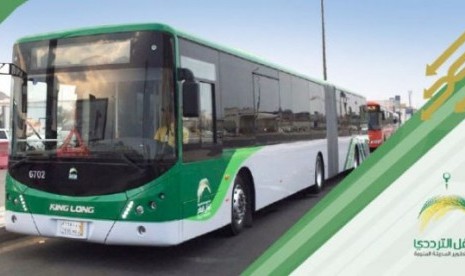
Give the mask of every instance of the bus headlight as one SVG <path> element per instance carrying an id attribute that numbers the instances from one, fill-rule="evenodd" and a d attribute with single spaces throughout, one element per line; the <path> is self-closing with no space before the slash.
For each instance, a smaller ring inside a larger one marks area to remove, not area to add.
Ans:
<path id="1" fill-rule="evenodd" d="M 135 202 L 131 201 L 127 204 L 126 208 L 125 208 L 123 213 L 122 216 L 123 219 L 126 219 L 129 214 L 129 213 L 132 208 L 134 204 L 134 203 Z"/>
<path id="2" fill-rule="evenodd" d="M 25 199 L 24 199 L 23 195 L 19 195 L 19 200 L 20 198 L 21 205 L 24 211 L 27 212 L 28 210 L 27 206 L 26 205 Z"/>

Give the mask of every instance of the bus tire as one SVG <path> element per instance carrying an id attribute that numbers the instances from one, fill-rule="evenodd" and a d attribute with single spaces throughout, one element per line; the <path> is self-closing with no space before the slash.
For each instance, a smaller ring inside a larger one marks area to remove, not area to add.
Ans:
<path id="1" fill-rule="evenodd" d="M 360 164 L 360 156 L 359 149 L 356 145 L 354 151 L 354 157 L 353 168 L 356 169 Z"/>
<path id="2" fill-rule="evenodd" d="M 252 222 L 252 212 L 251 203 L 250 188 L 246 179 L 240 174 L 238 174 L 235 179 L 232 191 L 231 204 L 231 222 L 227 230 L 227 234 L 231 236 L 237 235 L 243 231 L 244 227 L 251 226 Z"/>
<path id="3" fill-rule="evenodd" d="M 322 191 L 325 177 L 323 176 L 325 175 L 324 170 L 324 164 L 323 159 L 320 154 L 318 154 L 316 159 L 315 166 L 315 176 L 314 183 L 315 184 L 310 187 L 310 192 L 314 194 L 318 194 Z"/>

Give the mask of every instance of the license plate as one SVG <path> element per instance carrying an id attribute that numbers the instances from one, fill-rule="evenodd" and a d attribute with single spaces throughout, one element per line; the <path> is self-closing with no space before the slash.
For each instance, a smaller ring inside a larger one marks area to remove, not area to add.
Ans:
<path id="1" fill-rule="evenodd" d="M 70 238 L 81 239 L 85 239 L 87 236 L 87 222 L 79 221 L 62 220 L 58 220 L 57 223 L 57 236 Z"/>

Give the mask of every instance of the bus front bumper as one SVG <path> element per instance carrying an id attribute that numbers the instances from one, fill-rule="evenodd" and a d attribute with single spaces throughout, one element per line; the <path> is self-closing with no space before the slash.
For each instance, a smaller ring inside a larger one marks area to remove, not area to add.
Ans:
<path id="1" fill-rule="evenodd" d="M 35 236 L 40 236 L 58 238 L 65 238 L 105 244 L 132 245 L 163 246 L 169 246 L 179 244 L 181 241 L 180 235 L 181 225 L 181 221 L 161 222 L 131 222 L 125 221 L 95 220 L 72 218 L 66 217 L 50 216 L 6 211 L 5 216 L 6 230 L 12 232 Z"/>

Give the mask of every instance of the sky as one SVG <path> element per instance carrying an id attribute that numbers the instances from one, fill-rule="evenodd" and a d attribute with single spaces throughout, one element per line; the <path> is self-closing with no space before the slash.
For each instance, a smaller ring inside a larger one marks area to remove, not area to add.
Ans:
<path id="1" fill-rule="evenodd" d="M 12 48 L 15 41 L 23 36 L 91 26 L 154 22 L 163 23 L 216 43 L 248 52 L 271 62 L 317 79 L 323 79 L 321 20 L 320 0 L 238 0 L 232 1 L 210 0 L 163 0 L 139 0 L 135 1 L 109 0 L 81 0 L 77 1 L 29 0 L 13 12 L 0 26 L 0 62 L 11 62 Z M 408 103 L 408 94 L 411 90 L 413 106 L 419 107 L 424 103 L 422 91 L 447 72 L 448 66 L 465 48 L 461 48 L 438 72 L 437 76 L 425 77 L 426 64 L 431 63 L 441 54 L 465 31 L 465 19 L 463 15 L 465 0 L 325 0 L 325 14 L 327 73 L 329 82 L 362 95 L 371 100 L 385 100 L 400 94 L 402 102 Z M 0 91 L 8 91 L 4 79 L 0 77 Z"/>

